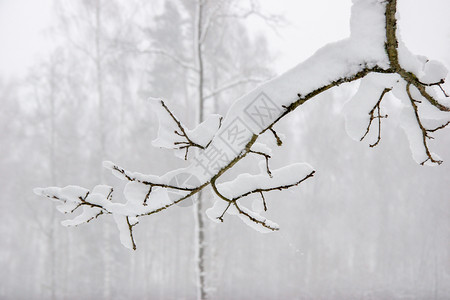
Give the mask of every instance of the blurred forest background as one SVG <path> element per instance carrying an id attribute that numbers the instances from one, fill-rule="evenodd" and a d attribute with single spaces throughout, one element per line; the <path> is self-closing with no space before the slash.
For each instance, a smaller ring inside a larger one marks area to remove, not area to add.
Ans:
<path id="1" fill-rule="evenodd" d="M 0 197 L 0 299 L 194 299 L 196 295 L 195 225 L 193 207 L 177 207 L 141 220 L 135 231 L 138 249 L 133 252 L 121 246 L 115 224 L 107 216 L 76 228 L 64 228 L 59 224 L 65 217 L 55 210 L 55 204 L 33 195 L 32 188 L 40 186 L 62 186 L 73 184 L 90 188 L 101 182 L 118 186 L 123 184 L 101 167 L 102 160 L 111 160 L 130 170 L 158 174 L 186 164 L 171 153 L 150 146 L 157 131 L 157 118 L 144 100 L 150 96 L 165 97 L 181 120 L 193 128 L 198 111 L 195 46 L 200 40 L 204 66 L 204 114 L 217 113 L 224 115 L 232 101 L 262 81 L 278 74 L 277 62 L 283 50 L 270 43 L 272 35 L 287 25 L 281 16 L 265 13 L 256 2 L 208 0 L 204 5 L 201 26 L 206 34 L 197 38 L 195 32 L 199 21 L 196 17 L 197 0 L 145 1 L 92 0 L 74 1 L 64 0 L 54 2 L 53 13 L 58 19 L 47 32 L 53 51 L 37 60 L 24 77 L 0 78 L 0 179 L 2 190 Z M 450 299 L 450 133 L 444 129 L 430 145 L 445 161 L 440 167 L 420 167 L 411 158 L 407 140 L 394 117 L 384 120 L 381 144 L 373 149 L 346 136 L 341 109 L 355 90 L 356 82 L 325 93 L 282 121 L 276 130 L 284 135 L 283 148 L 273 144 L 273 168 L 300 161 L 309 162 L 318 172 L 314 178 L 291 190 L 266 195 L 271 218 L 281 224 L 280 232 L 262 235 L 232 218 L 226 218 L 223 224 L 205 222 L 205 277 L 208 296 L 214 299 Z M 399 24 L 406 41 L 413 44 L 412 50 L 450 64 L 450 25 L 418 34 L 404 4 L 399 10 L 407 16 Z M 261 30 L 252 30 L 246 21 L 257 17 L 265 27 Z M 427 8 L 431 19 L 440 2 Z M 203 208 L 213 204 L 205 194 Z M 240 170 L 250 172 L 257 167 L 246 165 Z M 315 31 L 312 27 L 301 31 Z"/>

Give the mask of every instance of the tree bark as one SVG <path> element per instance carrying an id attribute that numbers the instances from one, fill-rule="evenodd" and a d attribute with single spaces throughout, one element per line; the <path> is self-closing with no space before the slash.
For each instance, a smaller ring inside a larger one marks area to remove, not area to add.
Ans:
<path id="1" fill-rule="evenodd" d="M 198 197 L 194 204 L 195 224 L 196 246 L 197 278 L 197 296 L 199 300 L 207 299 L 206 279 L 205 268 L 205 226 L 202 201 L 202 192 L 200 192 L 197 197 Z M 202 21 L 203 5 L 202 0 L 197 0 L 195 27 L 196 29 L 194 36 L 194 43 L 196 58 L 196 67 L 198 74 L 197 90 L 198 98 L 198 124 L 204 121 L 204 79 L 203 58 L 201 36 L 202 38 Z"/>

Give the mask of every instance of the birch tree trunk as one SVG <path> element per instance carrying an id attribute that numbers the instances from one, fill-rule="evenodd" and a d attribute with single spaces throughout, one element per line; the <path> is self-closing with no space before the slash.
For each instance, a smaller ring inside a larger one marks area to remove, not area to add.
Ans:
<path id="1" fill-rule="evenodd" d="M 197 299 L 202 300 L 207 299 L 207 292 L 205 280 L 206 275 L 205 272 L 205 230 L 204 226 L 205 226 L 202 202 L 202 192 L 199 192 L 197 201 L 194 202 L 195 225 L 196 247 L 197 279 Z M 203 0 L 197 0 L 196 5 L 195 31 L 194 36 L 194 43 L 196 59 L 195 62 L 198 75 L 197 87 L 198 103 L 198 119 L 197 123 L 200 124 L 204 119 L 204 76 L 203 61 L 202 44 L 201 40 L 202 36 L 202 18 Z"/>
<path id="2" fill-rule="evenodd" d="M 55 104 L 55 63 L 53 59 L 51 59 L 50 64 L 50 84 L 50 130 L 50 154 L 49 158 L 50 162 L 50 171 L 51 183 L 54 187 L 58 184 L 56 181 L 56 166 L 55 162 L 56 142 L 55 121 L 56 117 Z M 56 210 L 52 209 L 49 222 L 50 229 L 48 236 L 49 259 L 50 267 L 49 265 L 50 273 L 50 291 L 52 300 L 56 299 L 56 277 L 55 262 L 56 258 L 55 241 L 55 233 L 57 226 L 55 216 L 55 211 Z"/>
<path id="3" fill-rule="evenodd" d="M 96 0 L 95 5 L 95 61 L 96 85 L 98 104 L 98 124 L 99 146 L 99 154 L 98 154 L 100 162 L 105 159 L 105 136 L 104 103 L 104 88 L 103 90 L 104 78 L 102 60 L 103 57 L 101 39 L 102 41 L 102 5 L 101 0 Z M 103 267 L 104 271 L 103 276 L 103 299 L 111 299 L 111 269 L 113 261 L 110 242 L 110 225 L 106 221 L 103 225 L 103 255 L 102 253 L 103 261 Z M 104 182 L 103 168 L 98 168 L 99 175 L 98 175 L 100 182 Z"/>

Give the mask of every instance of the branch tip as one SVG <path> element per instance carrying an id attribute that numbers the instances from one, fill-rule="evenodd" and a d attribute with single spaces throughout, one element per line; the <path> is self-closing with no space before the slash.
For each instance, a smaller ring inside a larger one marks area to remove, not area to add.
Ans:
<path id="1" fill-rule="evenodd" d="M 383 115 L 381 115 L 381 110 L 380 106 L 381 102 L 386 94 L 392 90 L 392 88 L 385 88 L 382 92 L 377 102 L 374 106 L 368 113 L 370 116 L 369 123 L 366 130 L 365 134 L 361 137 L 360 141 L 362 141 L 367 135 L 370 131 L 370 128 L 372 124 L 372 121 L 376 119 L 378 120 L 378 135 L 377 140 L 373 143 L 368 146 L 372 148 L 378 145 L 381 139 L 381 119 L 383 118 L 387 118 L 388 116 L 387 114 Z M 376 109 L 377 114 L 376 116 L 374 115 L 375 111 Z"/>
<path id="2" fill-rule="evenodd" d="M 272 133 L 274 136 L 276 140 L 277 146 L 282 146 L 282 142 L 283 143 L 281 139 L 278 135 L 276 131 L 271 127 L 269 129 Z"/>

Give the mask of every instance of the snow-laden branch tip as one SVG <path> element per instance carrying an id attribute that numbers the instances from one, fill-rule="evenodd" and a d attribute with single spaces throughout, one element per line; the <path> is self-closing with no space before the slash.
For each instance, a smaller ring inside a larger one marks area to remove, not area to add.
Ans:
<path id="1" fill-rule="evenodd" d="M 153 110 L 158 117 L 159 122 L 158 137 L 151 142 L 153 146 L 167 149 L 180 150 L 184 153 L 184 159 L 187 160 L 188 154 L 190 148 L 195 148 L 203 150 L 208 146 L 217 130 L 220 128 L 222 120 L 222 116 L 218 115 L 212 115 L 200 124 L 196 126 L 193 130 L 189 130 L 174 114 L 168 107 L 162 99 L 153 98 L 149 98 L 149 102 L 151 103 Z M 180 152 L 175 152 L 176 156 L 180 154 Z"/>

